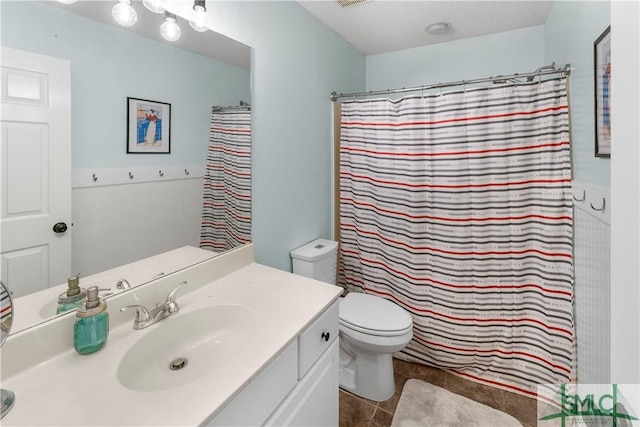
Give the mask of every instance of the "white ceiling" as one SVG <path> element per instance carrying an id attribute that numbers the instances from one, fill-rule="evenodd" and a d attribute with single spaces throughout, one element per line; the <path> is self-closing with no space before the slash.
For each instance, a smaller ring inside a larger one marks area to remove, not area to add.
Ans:
<path id="1" fill-rule="evenodd" d="M 400 0 L 373 0 L 343 9 L 335 0 L 299 0 L 301 5 L 357 49 L 366 55 L 383 53 L 512 30 L 544 24 L 552 6 L 552 1 L 535 0 L 531 1 L 474 1 L 416 0 L 412 1 Z M 426 32 L 426 27 L 437 22 L 447 22 L 452 24 L 454 32 L 447 35 L 431 35 Z"/>

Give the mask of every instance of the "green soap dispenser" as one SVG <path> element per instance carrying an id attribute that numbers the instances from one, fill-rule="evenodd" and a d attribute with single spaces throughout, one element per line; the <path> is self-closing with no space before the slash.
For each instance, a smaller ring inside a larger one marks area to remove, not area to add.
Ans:
<path id="1" fill-rule="evenodd" d="M 100 298 L 98 294 L 99 290 L 97 286 L 92 286 L 87 289 L 87 301 L 77 309 L 76 315 L 77 317 L 74 326 L 74 348 L 79 354 L 84 355 L 93 353 L 101 349 L 105 344 L 107 340 L 109 332 L 109 317 L 106 302 Z"/>
<path id="2" fill-rule="evenodd" d="M 64 313 L 64 312 L 78 308 L 86 299 L 86 289 L 79 287 L 79 273 L 68 278 L 68 289 L 59 295 L 58 300 L 58 304 L 56 314 Z"/>

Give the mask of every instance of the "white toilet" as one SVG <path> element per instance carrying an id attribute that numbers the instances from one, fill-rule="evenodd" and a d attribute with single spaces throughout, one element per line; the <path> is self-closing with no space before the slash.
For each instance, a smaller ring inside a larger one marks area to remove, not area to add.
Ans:
<path id="1" fill-rule="evenodd" d="M 357 395 L 376 401 L 384 401 L 393 396 L 395 389 L 392 354 L 401 350 L 409 343 L 412 337 L 412 319 L 408 312 L 392 302 L 376 296 L 360 293 L 350 293 L 341 300 L 339 309 L 340 367 L 339 382 L 341 387 Z M 337 242 L 323 239 L 317 239 L 291 252 L 294 273 L 333 284 L 336 284 L 337 256 Z"/>

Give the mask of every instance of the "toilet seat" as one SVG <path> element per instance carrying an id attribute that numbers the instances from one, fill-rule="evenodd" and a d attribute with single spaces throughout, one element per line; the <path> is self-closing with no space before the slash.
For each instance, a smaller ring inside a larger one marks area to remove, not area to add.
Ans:
<path id="1" fill-rule="evenodd" d="M 371 295 L 360 293 L 350 293 L 340 302 L 339 315 L 340 325 L 349 329 L 362 333 L 375 336 L 397 336 L 405 334 L 412 329 L 412 319 L 408 312 L 395 304 L 383 298 Z"/>
<path id="2" fill-rule="evenodd" d="M 376 336 L 383 337 L 392 337 L 399 336 L 403 335 L 412 330 L 412 325 L 402 330 L 396 331 L 380 331 L 372 329 L 365 328 L 350 324 L 348 322 L 340 321 L 340 326 L 344 327 L 353 331 L 356 331 L 366 335 Z"/>

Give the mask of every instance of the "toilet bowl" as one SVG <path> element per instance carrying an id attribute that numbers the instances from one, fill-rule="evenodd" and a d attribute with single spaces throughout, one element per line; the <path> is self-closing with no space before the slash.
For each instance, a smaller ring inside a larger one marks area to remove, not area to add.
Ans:
<path id="1" fill-rule="evenodd" d="M 392 354 L 405 348 L 412 338 L 412 319 L 409 313 L 399 306 L 384 298 L 362 293 L 350 293 L 340 301 L 339 316 L 340 387 L 362 397 L 376 401 L 384 401 L 393 396 L 395 389 Z M 294 273 L 333 284 L 336 283 L 337 242 L 323 239 L 317 239 L 291 252 Z"/>
<path id="2" fill-rule="evenodd" d="M 339 381 L 341 387 L 357 395 L 376 401 L 384 401 L 393 396 L 395 389 L 392 354 L 406 347 L 412 338 L 412 319 L 408 312 L 390 301 L 372 295 L 357 293 L 349 293 L 340 303 L 339 335 L 340 343 L 340 368 Z"/>

